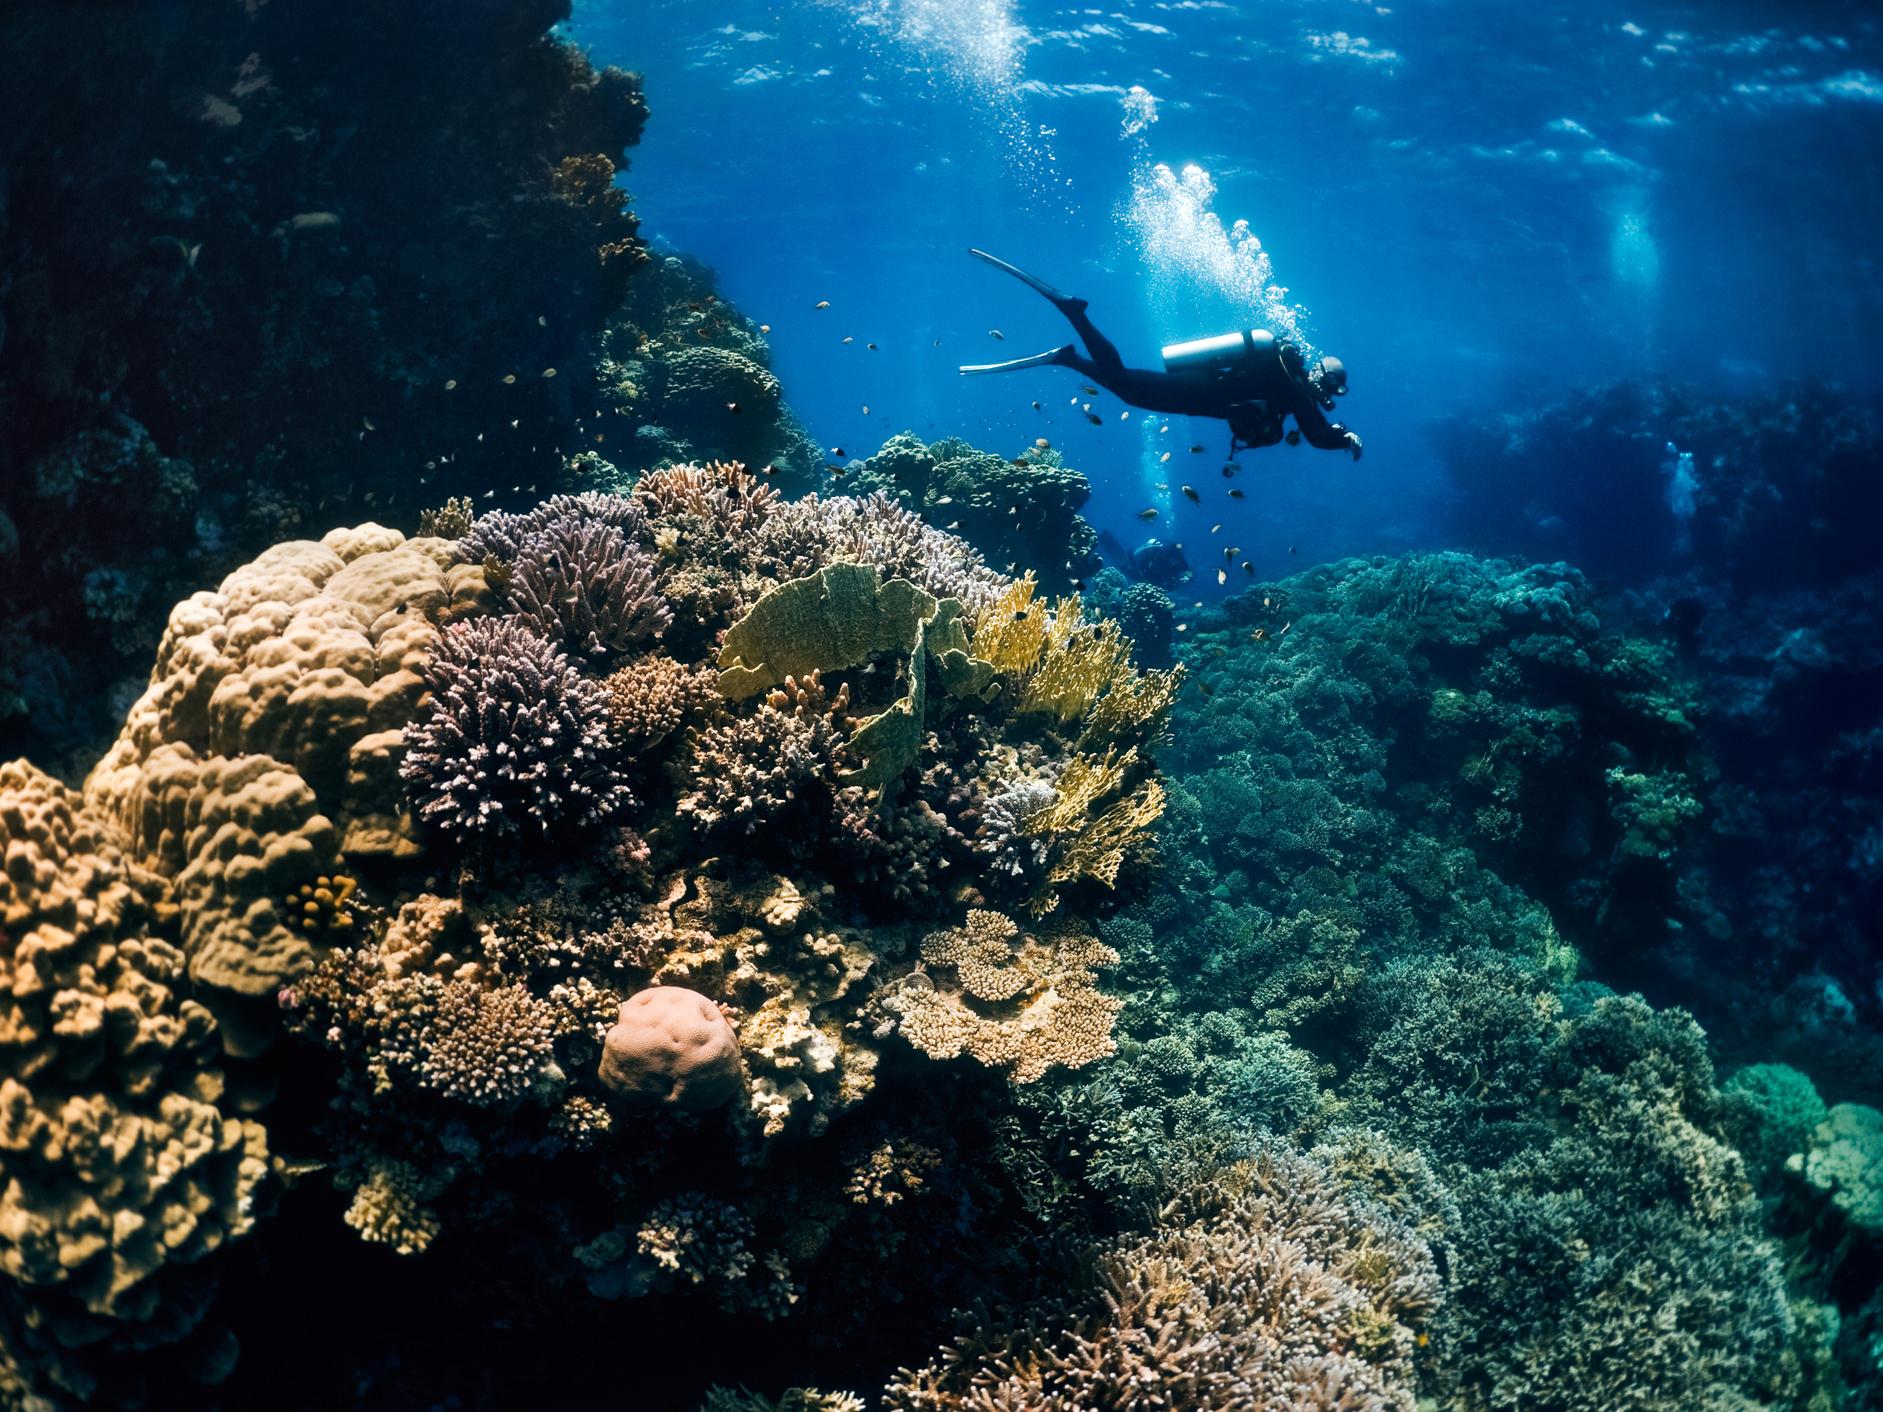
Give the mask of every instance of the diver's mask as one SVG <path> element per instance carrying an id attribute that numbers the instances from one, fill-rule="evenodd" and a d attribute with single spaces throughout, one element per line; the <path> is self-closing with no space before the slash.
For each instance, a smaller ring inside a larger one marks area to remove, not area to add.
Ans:
<path id="1" fill-rule="evenodd" d="M 1342 396 L 1348 391 L 1347 372 L 1341 359 L 1331 356 L 1325 356 L 1317 364 L 1314 375 L 1316 383 L 1324 396 L 1333 397 Z"/>

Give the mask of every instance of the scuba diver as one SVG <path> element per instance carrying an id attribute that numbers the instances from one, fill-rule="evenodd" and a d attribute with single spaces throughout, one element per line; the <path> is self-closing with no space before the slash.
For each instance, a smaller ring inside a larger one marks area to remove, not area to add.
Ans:
<path id="1" fill-rule="evenodd" d="M 1045 282 L 977 248 L 971 255 L 1017 278 L 1049 300 L 1067 318 L 1092 355 L 1086 358 L 1073 344 L 1003 363 L 959 366 L 962 375 L 1003 372 L 1048 365 L 1070 367 L 1133 406 L 1152 412 L 1226 420 L 1232 433 L 1231 457 L 1243 449 L 1274 445 L 1284 439 L 1283 417 L 1293 415 L 1298 431 L 1285 434 L 1292 445 L 1302 438 L 1321 450 L 1349 450 L 1356 461 L 1362 454 L 1361 438 L 1338 423 L 1329 423 L 1324 415 L 1347 390 L 1346 368 L 1337 357 L 1322 357 L 1311 371 L 1297 347 L 1260 328 L 1167 346 L 1162 350 L 1165 372 L 1126 368 L 1115 346 L 1098 331 L 1088 317 L 1086 300 L 1065 296 Z"/>

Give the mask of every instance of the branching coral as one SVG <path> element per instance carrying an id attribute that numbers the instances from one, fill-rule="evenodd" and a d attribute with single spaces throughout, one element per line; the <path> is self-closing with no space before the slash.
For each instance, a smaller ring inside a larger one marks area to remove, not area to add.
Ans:
<path id="1" fill-rule="evenodd" d="M 606 734 L 607 696 L 597 683 L 580 675 L 554 644 L 513 619 L 478 619 L 448 627 L 424 671 L 433 696 L 424 715 L 406 728 L 407 754 L 400 767 L 419 817 L 461 846 L 488 846 L 503 840 L 531 841 L 595 825 L 629 802 L 627 788 L 608 763 L 611 746 Z"/>
<path id="2" fill-rule="evenodd" d="M 672 621 L 672 611 L 655 587 L 653 558 L 615 526 L 596 519 L 560 517 L 522 539 L 512 570 L 509 591 L 512 608 L 524 623 L 579 657 L 599 658 L 619 653 L 664 629 Z"/>
<path id="3" fill-rule="evenodd" d="M 1153 1229 L 1080 1251 L 1061 1291 L 1033 1305 L 964 1320 L 961 1337 L 921 1369 L 900 1371 L 885 1391 L 885 1405 L 900 1412 L 989 1412 L 1018 1407 L 1179 1407 L 1205 1412 L 1253 1409 L 1308 1409 L 1312 1412 L 1412 1412 L 1413 1358 L 1422 1331 L 1442 1307 L 1443 1288 L 1430 1251 L 1412 1228 L 1333 1175 L 1325 1162 L 1269 1148 L 1235 1166 L 1201 1175 L 1174 1193 Z"/>
<path id="4" fill-rule="evenodd" d="M 634 753 L 654 748 L 676 731 L 684 722 L 709 723 L 721 699 L 714 685 L 715 675 L 706 668 L 690 666 L 658 653 L 631 660 L 605 679 L 612 736 L 624 751 Z"/>

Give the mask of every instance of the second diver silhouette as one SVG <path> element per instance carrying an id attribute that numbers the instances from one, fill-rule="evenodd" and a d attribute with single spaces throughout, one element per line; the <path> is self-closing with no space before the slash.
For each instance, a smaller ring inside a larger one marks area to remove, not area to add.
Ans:
<path id="1" fill-rule="evenodd" d="M 959 366 L 960 374 L 998 373 L 1042 366 L 1069 367 L 1136 408 L 1159 413 L 1224 420 L 1231 427 L 1231 457 L 1243 449 L 1274 445 L 1284 439 L 1283 418 L 1293 415 L 1300 438 L 1321 450 L 1349 450 L 1356 461 L 1362 454 L 1361 438 L 1338 423 L 1330 423 L 1324 415 L 1347 390 L 1346 368 L 1337 357 L 1323 357 L 1310 370 L 1298 348 L 1259 328 L 1164 347 L 1164 372 L 1126 367 L 1115 346 L 1099 332 L 1087 315 L 1087 301 L 1064 295 L 1049 284 L 977 248 L 971 255 L 1017 278 L 1049 300 L 1071 324 L 1091 355 L 1086 357 L 1070 344 L 1031 356 L 994 364 Z"/>

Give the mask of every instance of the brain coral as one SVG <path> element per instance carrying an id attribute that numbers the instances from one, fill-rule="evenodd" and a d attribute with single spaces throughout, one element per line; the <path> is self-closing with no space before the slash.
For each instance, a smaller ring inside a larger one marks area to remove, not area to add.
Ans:
<path id="1" fill-rule="evenodd" d="M 183 954 L 161 935 L 175 908 L 168 884 L 126 855 L 107 820 L 70 790 L 26 764 L 0 764 L 0 990 L 0 1268 L 10 1278 L 0 1290 L 0 1341 L 15 1353 L 32 1349 L 59 1383 L 81 1399 L 92 1396 L 115 1354 L 180 1340 L 201 1316 L 204 1300 L 185 1294 L 185 1269 L 251 1228 L 268 1165 L 263 1129 L 223 1110 L 215 1021 L 201 1005 L 183 997 Z"/>
<path id="2" fill-rule="evenodd" d="M 237 1010 L 241 1000 L 271 1002 L 276 990 L 312 965 L 320 944 L 291 922 L 289 900 L 302 885 L 340 871 L 342 860 L 363 867 L 415 859 L 423 845 L 400 793 L 401 730 L 415 714 L 427 689 L 422 673 L 438 639 L 438 619 L 478 609 L 489 598 L 482 566 L 456 564 L 453 545 L 368 524 L 276 546 L 228 576 L 214 592 L 198 592 L 172 611 L 147 688 L 131 709 L 119 737 L 85 782 L 85 800 L 119 827 L 132 859 L 176 882 L 185 914 L 183 941 L 189 972 L 224 1018 L 224 1045 L 242 1051 L 265 1041 Z"/>
<path id="3" fill-rule="evenodd" d="M 704 1111 L 729 1102 L 742 1083 L 738 1047 L 731 1026 L 710 999 L 678 985 L 643 989 L 623 1002 L 615 1024 L 606 1035 L 599 1076 L 603 1086 L 618 1094 L 655 1100 L 688 1111 Z"/>

